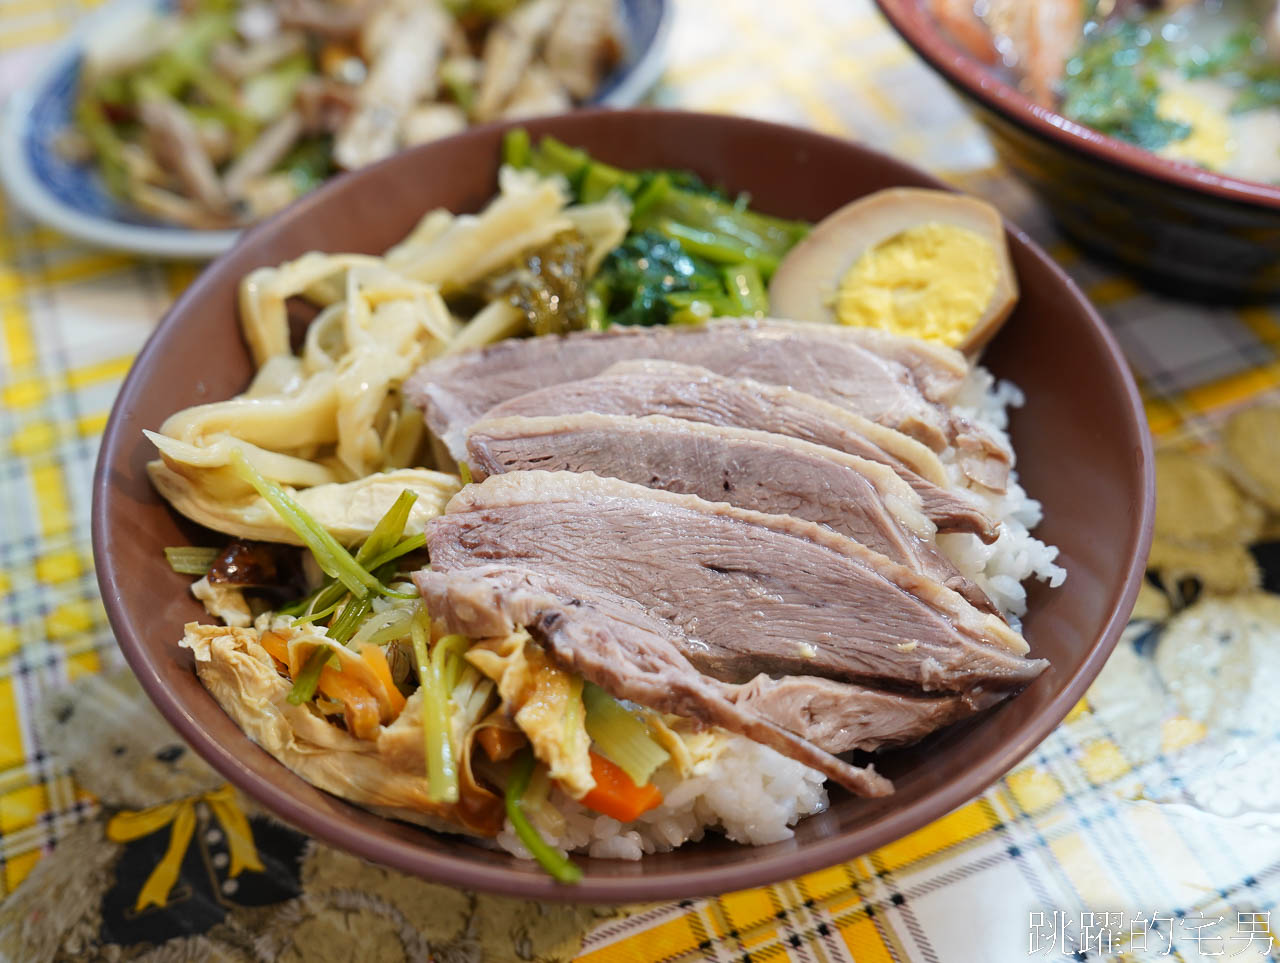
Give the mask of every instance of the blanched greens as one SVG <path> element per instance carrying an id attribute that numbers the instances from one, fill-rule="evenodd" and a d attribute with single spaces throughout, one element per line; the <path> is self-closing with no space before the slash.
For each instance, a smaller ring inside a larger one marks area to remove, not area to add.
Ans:
<path id="1" fill-rule="evenodd" d="M 597 202 L 615 192 L 625 195 L 631 206 L 631 230 L 623 243 L 607 256 L 588 288 L 586 324 L 578 326 L 575 315 L 557 329 L 543 322 L 542 328 L 562 330 L 577 326 L 601 327 L 609 324 L 646 325 L 701 322 L 718 315 L 764 315 L 768 308 L 764 285 L 783 255 L 809 231 L 806 223 L 767 216 L 749 209 L 747 195 L 731 199 L 723 190 L 707 184 L 694 172 L 671 170 L 626 171 L 601 162 L 585 152 L 547 136 L 534 145 L 523 128 L 507 133 L 502 153 L 506 164 L 564 178 L 574 198 L 583 203 Z"/>

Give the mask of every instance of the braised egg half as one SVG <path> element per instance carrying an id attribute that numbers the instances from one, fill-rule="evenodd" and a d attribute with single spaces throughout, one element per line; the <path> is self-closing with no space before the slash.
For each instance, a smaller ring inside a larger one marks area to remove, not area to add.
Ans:
<path id="1" fill-rule="evenodd" d="M 771 314 L 788 319 L 869 327 L 915 337 L 976 353 L 997 331 L 1017 301 L 1017 286 L 999 213 L 986 202 L 944 191 L 915 188 L 891 188 L 860 198 L 829 215 L 783 259 L 769 284 Z"/>

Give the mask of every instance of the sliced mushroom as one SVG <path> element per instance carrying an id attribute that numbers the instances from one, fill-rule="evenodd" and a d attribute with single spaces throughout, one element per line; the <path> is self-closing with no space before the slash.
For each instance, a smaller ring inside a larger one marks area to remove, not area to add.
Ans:
<path id="1" fill-rule="evenodd" d="M 539 62 L 528 67 L 516 88 L 511 98 L 498 114 L 501 119 L 514 119 L 560 113 L 572 108 L 572 101 L 569 94 L 547 67 Z"/>
<path id="2" fill-rule="evenodd" d="M 402 121 L 400 138 L 403 144 L 407 146 L 423 143 L 446 137 L 464 130 L 467 125 L 467 118 L 463 109 L 455 104 L 435 103 L 422 105 L 413 109 Z"/>
<path id="3" fill-rule="evenodd" d="M 616 11 L 612 0 L 568 0 L 547 39 L 544 59 L 560 84 L 578 101 L 584 101 L 594 93 L 604 75 L 618 59 L 621 47 Z"/>
<path id="4" fill-rule="evenodd" d="M 150 136 L 154 154 L 159 163 L 172 172 L 185 193 L 215 216 L 228 210 L 227 197 L 212 161 L 201 142 L 200 136 L 189 114 L 176 102 L 167 96 L 155 95 L 143 100 L 140 106 L 140 117 Z"/>
<path id="5" fill-rule="evenodd" d="M 478 120 L 484 121 L 496 118 L 516 91 L 539 46 L 558 19 L 564 0 L 532 0 L 517 7 L 515 11 L 491 28 L 486 38 L 483 57 L 484 73 L 473 111 Z"/>
<path id="6" fill-rule="evenodd" d="M 228 170 L 223 180 L 225 192 L 230 198 L 242 198 L 250 182 L 270 172 L 288 153 L 303 133 L 304 124 L 299 111 L 290 110 L 265 129 Z"/>
<path id="7" fill-rule="evenodd" d="M 435 2 L 404 12 L 395 32 L 382 48 L 357 96 L 358 105 L 339 130 L 334 145 L 334 158 L 341 167 L 352 170 L 391 155 L 398 146 L 398 134 L 403 118 L 418 101 L 429 98 L 434 94 L 439 61 L 448 29 L 449 17 Z"/>

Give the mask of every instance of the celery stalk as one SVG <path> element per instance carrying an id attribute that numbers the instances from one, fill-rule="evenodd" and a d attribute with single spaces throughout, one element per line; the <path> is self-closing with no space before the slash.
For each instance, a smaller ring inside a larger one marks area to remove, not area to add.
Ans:
<path id="1" fill-rule="evenodd" d="M 245 457 L 242 451 L 235 449 L 231 454 L 232 466 L 238 477 L 253 487 L 275 510 L 290 528 L 311 551 L 320 567 L 326 574 L 339 580 L 355 595 L 362 595 L 367 592 L 386 592 L 385 588 L 367 571 L 359 565 L 346 549 L 325 529 L 288 495 L 281 486 L 263 476 Z"/>
<path id="2" fill-rule="evenodd" d="M 405 489 L 379 521 L 355 555 L 356 563 L 370 570 L 380 566 L 369 563 L 398 545 L 417 497 L 415 492 Z"/>
<path id="3" fill-rule="evenodd" d="M 310 654 L 295 678 L 287 698 L 288 702 L 293 705 L 302 705 L 310 701 L 314 697 L 318 684 L 319 677 L 329 658 L 329 651 L 323 646 L 317 646 Z"/>
<path id="4" fill-rule="evenodd" d="M 342 599 L 340 598 L 331 604 L 319 609 L 300 615 L 293 620 L 292 625 L 296 627 L 301 625 L 314 623 L 322 620 L 332 615 L 341 603 Z M 343 588 L 343 597 L 347 594 Z"/>
<path id="5" fill-rule="evenodd" d="M 367 567 L 371 570 L 376 570 L 388 562 L 396 560 L 409 553 L 425 546 L 426 538 L 424 533 L 419 533 L 405 538 L 392 548 L 370 560 Z"/>
<path id="6" fill-rule="evenodd" d="M 443 677 L 433 662 L 429 649 L 430 621 L 424 609 L 420 608 L 410 626 L 416 668 L 422 692 L 422 716 L 428 785 L 427 794 L 430 801 L 452 803 L 458 801 L 458 777 L 448 725 L 449 693 L 443 684 Z"/>
<path id="7" fill-rule="evenodd" d="M 654 771 L 669 759 L 669 754 L 653 740 L 643 722 L 597 685 L 589 682 L 583 687 L 582 699 L 586 712 L 585 727 L 598 752 L 623 769 L 639 787 L 648 783 Z"/>
<path id="8" fill-rule="evenodd" d="M 545 841 L 528 819 L 523 807 L 523 799 L 530 782 L 536 761 L 532 752 L 526 748 L 515 759 L 504 796 L 506 815 L 518 837 L 542 868 L 559 882 L 569 884 L 578 882 L 582 876 L 581 869 Z"/>
<path id="9" fill-rule="evenodd" d="M 345 644 L 352 636 L 371 611 L 371 596 L 364 595 L 354 598 L 348 602 L 339 615 L 329 625 L 326 633 L 329 638 L 339 643 Z"/>
<path id="10" fill-rule="evenodd" d="M 432 653 L 433 665 L 440 674 L 446 691 L 452 693 L 464 666 L 463 656 L 471 641 L 462 635 L 452 634 L 443 637 L 436 642 Z"/>
<path id="11" fill-rule="evenodd" d="M 171 568 L 175 573 L 187 575 L 205 575 L 219 555 L 219 550 L 211 547 L 183 546 L 164 548 L 164 554 Z"/>

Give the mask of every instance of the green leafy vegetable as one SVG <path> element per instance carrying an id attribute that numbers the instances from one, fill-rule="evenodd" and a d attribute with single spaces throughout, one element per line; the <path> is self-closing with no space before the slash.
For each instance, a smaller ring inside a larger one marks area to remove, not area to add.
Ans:
<path id="1" fill-rule="evenodd" d="M 735 313 L 763 317 L 768 309 L 768 299 L 761 276 L 755 265 L 747 263 L 724 269 L 725 284 L 736 309 Z"/>
<path id="2" fill-rule="evenodd" d="M 809 232 L 808 224 L 751 212 L 746 194 L 733 199 L 691 172 L 675 170 L 624 171 L 595 159 L 583 151 L 546 136 L 532 146 L 526 132 L 517 129 L 505 135 L 503 161 L 547 174 L 563 175 L 581 203 L 597 202 L 614 192 L 624 193 L 631 201 L 631 229 L 623 244 L 608 255 L 581 299 L 575 290 L 564 302 L 570 311 L 562 320 L 545 309 L 555 303 L 541 287 L 517 286 L 511 293 L 512 301 L 524 310 L 535 333 L 581 328 L 598 329 L 614 324 L 700 323 L 719 314 L 753 314 L 761 317 L 768 309 L 764 283 L 785 253 Z"/>
<path id="3" fill-rule="evenodd" d="M 544 840 L 528 819 L 523 807 L 523 798 L 528 788 L 536 762 L 534 755 L 528 748 L 516 756 L 511 770 L 504 798 L 506 814 L 517 836 L 543 869 L 559 882 L 567 884 L 577 883 L 582 877 L 581 869 Z"/>
<path id="4" fill-rule="evenodd" d="M 669 220 L 664 220 L 657 223 L 657 231 L 679 242 L 688 252 L 721 264 L 733 264 L 746 263 L 752 265 L 762 274 L 771 274 L 776 269 L 779 258 L 760 249 L 745 245 L 736 238 L 694 228 Z"/>
<path id="5" fill-rule="evenodd" d="M 703 292 L 713 296 L 723 295 L 724 291 L 718 270 L 709 262 L 688 253 L 680 243 L 655 231 L 644 231 L 630 236 L 606 257 L 593 282 L 592 289 L 600 299 L 604 313 L 611 323 L 631 325 L 665 324 L 670 320 L 675 306 L 665 297 L 673 292 Z"/>
<path id="6" fill-rule="evenodd" d="M 578 199 L 584 203 L 592 203 L 600 201 L 614 191 L 619 191 L 630 196 L 640 189 L 641 179 L 639 175 L 593 160 L 582 175 L 578 190 Z"/>

